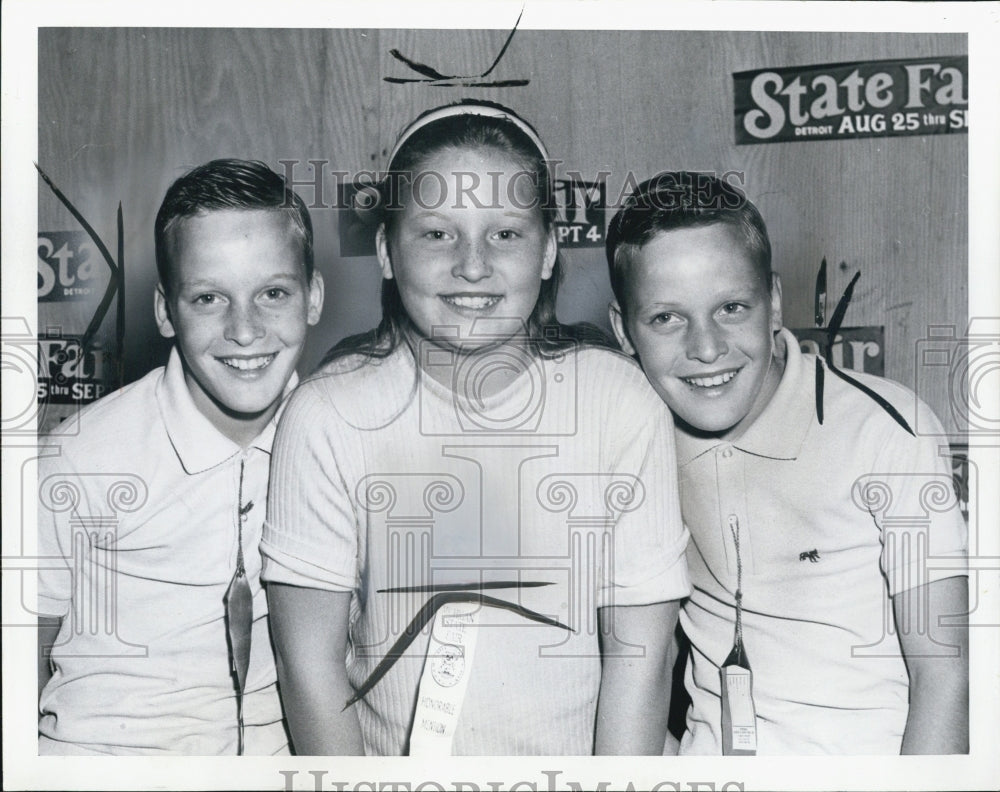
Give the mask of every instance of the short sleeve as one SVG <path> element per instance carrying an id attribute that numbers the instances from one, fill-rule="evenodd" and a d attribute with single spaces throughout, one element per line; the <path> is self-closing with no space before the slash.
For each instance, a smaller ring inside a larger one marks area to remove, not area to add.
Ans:
<path id="1" fill-rule="evenodd" d="M 881 563 L 891 595 L 940 579 L 967 574 L 968 529 L 960 509 L 955 491 L 945 434 L 937 418 L 926 404 L 918 400 L 918 434 L 914 437 L 892 422 L 872 472 L 858 483 L 855 495 L 867 508 L 879 526 L 882 543 Z"/>
<path id="2" fill-rule="evenodd" d="M 610 488 L 606 494 L 607 504 L 615 518 L 611 546 L 613 557 L 606 564 L 604 578 L 598 594 L 598 606 L 641 605 L 681 599 L 691 593 L 685 554 L 689 536 L 682 520 L 679 501 L 674 431 L 672 419 L 668 410 L 651 391 L 645 399 L 647 386 L 644 380 L 641 384 L 643 398 L 633 401 L 626 398 L 619 401 L 615 419 L 609 425 L 615 447 L 613 469 L 618 486 Z"/>
<path id="3" fill-rule="evenodd" d="M 79 510 L 79 504 L 83 494 L 80 490 L 78 477 L 67 475 L 68 463 L 58 447 L 48 443 L 42 450 L 38 466 L 37 550 L 38 560 L 38 577 L 37 608 L 39 615 L 63 617 L 70 612 L 73 587 L 73 560 L 72 515 Z"/>
<path id="4" fill-rule="evenodd" d="M 346 428 L 322 391 L 324 379 L 306 381 L 293 393 L 283 412 L 277 431 L 272 454 L 267 516 L 260 548 L 263 556 L 262 578 L 266 581 L 334 591 L 350 591 L 358 587 L 359 547 L 357 521 L 339 459 L 350 442 Z"/>

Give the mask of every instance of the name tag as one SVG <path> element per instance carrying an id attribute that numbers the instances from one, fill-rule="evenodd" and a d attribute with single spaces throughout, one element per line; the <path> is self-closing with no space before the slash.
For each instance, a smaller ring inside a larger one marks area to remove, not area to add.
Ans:
<path id="1" fill-rule="evenodd" d="M 724 755 L 756 755 L 757 739 L 755 712 L 752 694 L 752 673 L 750 669 L 737 665 L 725 665 L 720 670 L 722 701 L 722 731 Z"/>
<path id="2" fill-rule="evenodd" d="M 418 701 L 411 730 L 409 749 L 409 756 L 449 756 L 472 668 L 479 618 L 482 606 L 478 603 L 445 603 L 436 613 L 418 692 Z"/>

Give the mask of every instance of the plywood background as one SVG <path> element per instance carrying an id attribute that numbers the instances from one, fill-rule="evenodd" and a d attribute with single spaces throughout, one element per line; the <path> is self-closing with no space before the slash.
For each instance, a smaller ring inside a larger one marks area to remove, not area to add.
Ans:
<path id="1" fill-rule="evenodd" d="M 965 326 L 967 297 L 967 136 L 951 135 L 735 146 L 733 138 L 732 72 L 750 69 L 890 58 L 958 55 L 966 53 L 965 35 L 864 33 L 519 31 L 492 78 L 531 80 L 525 87 L 473 89 L 388 84 L 384 76 L 416 76 L 388 54 L 392 47 L 445 73 L 479 74 L 492 62 L 507 33 L 501 30 L 47 29 L 39 33 L 39 162 L 114 249 L 116 205 L 124 208 L 127 311 L 126 376 L 131 381 L 166 359 L 152 320 L 153 218 L 167 185 L 188 168 L 222 155 L 264 160 L 280 171 L 279 159 L 297 159 L 296 179 L 310 178 L 309 160 L 323 160 L 329 170 L 378 169 L 401 128 L 423 109 L 470 95 L 510 104 L 536 125 L 554 157 L 587 177 L 608 170 L 609 199 L 615 197 L 630 170 L 639 180 L 667 168 L 745 171 L 745 188 L 768 222 L 785 296 L 786 325 L 811 326 L 814 276 L 824 255 L 829 262 L 830 309 L 857 268 L 863 273 L 846 324 L 885 326 L 887 376 L 915 388 L 951 428 L 955 428 L 947 371 L 918 368 L 915 345 L 933 324 Z M 372 258 L 340 258 L 336 210 L 314 208 L 317 261 L 328 282 L 323 323 L 313 332 L 301 368 L 306 372 L 336 340 L 377 322 L 379 277 Z M 603 256 L 597 249 L 564 252 L 569 269 L 560 298 L 560 318 L 604 323 L 609 294 Z M 67 230 L 79 227 L 43 185 L 39 189 L 39 230 Z M 328 205 L 334 201 L 332 176 L 319 200 Z M 53 309 L 41 305 L 39 328 L 44 331 Z M 307 202 L 316 203 L 313 186 L 298 187 Z M 93 307 L 77 306 L 79 324 Z"/>

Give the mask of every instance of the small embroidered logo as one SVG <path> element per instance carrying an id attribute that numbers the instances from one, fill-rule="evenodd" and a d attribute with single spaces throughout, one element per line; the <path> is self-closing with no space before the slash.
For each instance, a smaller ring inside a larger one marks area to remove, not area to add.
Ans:
<path id="1" fill-rule="evenodd" d="M 808 551 L 804 551 L 799 554 L 799 560 L 804 561 L 808 559 L 811 563 L 816 563 L 820 560 L 819 553 L 817 549 L 813 549 Z"/>

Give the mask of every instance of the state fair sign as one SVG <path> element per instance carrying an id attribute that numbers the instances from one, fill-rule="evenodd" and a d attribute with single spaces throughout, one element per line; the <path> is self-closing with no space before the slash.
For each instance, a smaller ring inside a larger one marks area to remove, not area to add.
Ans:
<path id="1" fill-rule="evenodd" d="M 736 144 L 745 144 L 850 138 L 965 133 L 968 128 L 968 60 L 966 56 L 856 62 L 748 71 L 733 73 Z"/>

